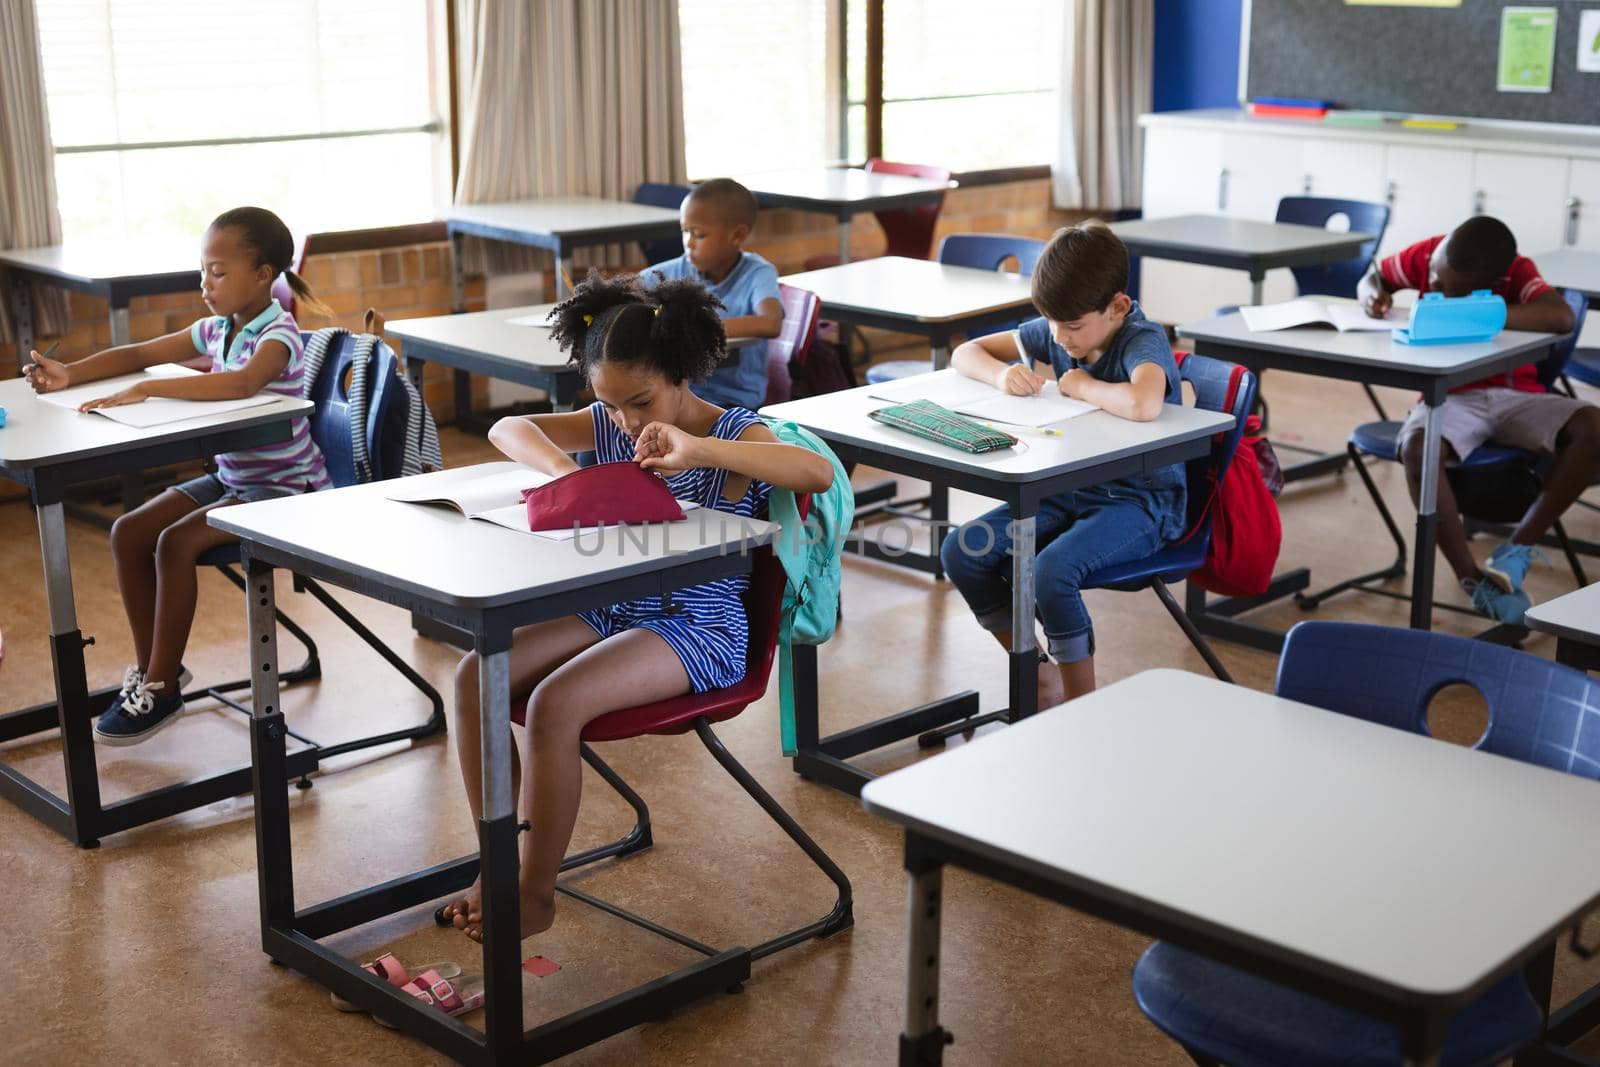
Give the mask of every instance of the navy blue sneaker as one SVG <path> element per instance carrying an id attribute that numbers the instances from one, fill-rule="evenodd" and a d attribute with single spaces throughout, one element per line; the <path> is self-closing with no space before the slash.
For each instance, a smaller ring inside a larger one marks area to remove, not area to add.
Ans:
<path id="1" fill-rule="evenodd" d="M 169 696 L 158 693 L 164 683 L 150 683 L 141 679 L 126 696 L 119 695 L 97 721 L 93 732 L 98 741 L 110 745 L 132 745 L 147 739 L 180 715 L 185 705 L 180 691 Z"/>

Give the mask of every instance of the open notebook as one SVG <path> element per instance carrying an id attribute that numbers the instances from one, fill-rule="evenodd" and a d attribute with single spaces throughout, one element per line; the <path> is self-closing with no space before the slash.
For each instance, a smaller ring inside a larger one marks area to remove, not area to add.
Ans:
<path id="1" fill-rule="evenodd" d="M 139 403 L 91 410 L 87 415 L 100 416 L 130 427 L 145 428 L 273 403 L 281 397 L 277 394 L 264 391 L 249 397 L 228 400 L 206 401 L 151 397 Z M 139 380 L 155 377 L 186 377 L 202 373 L 176 364 L 160 364 L 138 373 L 100 380 L 37 396 L 40 401 L 75 411 L 83 403 L 120 392 Z"/>
<path id="2" fill-rule="evenodd" d="M 875 398 L 901 403 L 919 400 L 930 400 L 950 410 L 982 420 L 1038 428 L 1097 410 L 1094 406 L 1059 394 L 1054 383 L 1047 384 L 1038 396 L 1017 396 L 1004 393 L 983 382 L 964 377 L 951 369 L 897 380 L 872 387 L 869 394 Z"/>
<path id="3" fill-rule="evenodd" d="M 531 531 L 529 527 L 526 505 L 521 496 L 523 490 L 543 485 L 553 480 L 549 475 L 526 468 L 502 471 L 465 481 L 439 485 L 436 479 L 428 479 L 431 484 L 407 485 L 417 479 L 406 479 L 395 482 L 386 494 L 388 499 L 401 502 L 451 507 L 467 518 L 485 521 L 514 531 L 559 541 L 571 540 L 579 535 L 600 530 L 600 526 L 571 529 Z M 685 512 L 698 506 L 692 502 L 678 500 Z"/>
<path id="4" fill-rule="evenodd" d="M 1253 332 L 1277 330 L 1309 325 L 1329 325 L 1341 332 L 1360 331 L 1385 331 L 1407 324 L 1409 315 L 1391 308 L 1383 318 L 1373 318 L 1355 304 L 1322 301 L 1302 298 L 1277 304 L 1240 307 L 1240 313 L 1247 327 Z"/>

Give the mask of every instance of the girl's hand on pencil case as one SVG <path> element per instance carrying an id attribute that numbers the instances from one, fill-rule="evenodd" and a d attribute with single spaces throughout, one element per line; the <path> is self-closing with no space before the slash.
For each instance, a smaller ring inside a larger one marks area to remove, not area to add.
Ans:
<path id="1" fill-rule="evenodd" d="M 667 476 L 705 465 L 701 456 L 701 439 L 671 424 L 656 422 L 648 425 L 642 430 L 635 446 L 636 459 L 642 467 Z"/>

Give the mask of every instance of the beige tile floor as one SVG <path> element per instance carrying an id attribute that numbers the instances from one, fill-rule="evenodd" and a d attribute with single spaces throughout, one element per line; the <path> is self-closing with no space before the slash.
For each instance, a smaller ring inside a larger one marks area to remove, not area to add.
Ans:
<path id="1" fill-rule="evenodd" d="M 0 801 L 0 967 L 8 976 L 0 1020 L 0 1061 L 20 1063 L 432 1063 L 441 1057 L 361 1016 L 336 1013 L 316 983 L 267 962 L 259 947 L 251 801 L 243 797 L 107 839 L 98 850 L 80 851 Z M 897 834 L 842 795 L 798 781 L 778 753 L 775 693 L 720 730 L 730 746 L 837 859 L 854 881 L 856 928 L 761 961 L 742 995 L 711 998 L 666 1020 L 636 1028 L 572 1057 L 577 1063 L 889 1063 L 895 1052 L 903 985 L 904 891 Z M 1142 938 L 960 872 L 947 879 L 943 1015 L 957 1035 L 948 1063 L 1182 1064 L 1188 1060 L 1142 1019 L 1127 990 Z M 586 887 L 715 943 L 744 943 L 826 910 L 829 887 L 689 738 L 648 738 L 605 746 L 602 753 L 647 797 L 655 817 L 656 848 L 582 875 Z M 441 738 L 379 757 L 353 756 L 326 766 L 309 792 L 291 791 L 298 900 L 306 904 L 471 851 L 475 844 L 449 741 Z M 852 560 L 845 567 L 846 623 L 821 656 L 825 728 L 839 728 L 974 685 L 991 707 L 1005 700 L 1004 662 L 948 585 L 884 565 Z M 327 743 L 423 716 L 421 700 L 322 609 L 283 586 L 279 600 L 322 641 L 325 678 L 290 690 L 282 701 L 295 728 Z M 684 952 L 563 898 L 555 929 L 525 945 L 562 965 L 551 978 L 525 978 L 525 1018 L 529 1026 L 679 964 Z M 28 506 L 0 505 L 0 601 L 7 654 L 0 670 L 0 708 L 52 698 L 36 531 Z M 1320 581 L 1368 568 L 1386 558 L 1381 529 L 1353 475 L 1293 486 L 1280 501 L 1286 534 L 1281 565 L 1313 565 Z M 184 720 L 143 746 L 99 752 L 102 790 L 111 799 L 248 759 L 247 733 L 234 714 L 198 704 Z M 1152 666 L 1205 669 L 1151 595 L 1090 593 L 1106 682 Z M 80 622 L 98 641 L 87 653 L 92 684 L 114 684 L 130 654 L 102 531 L 69 524 Z M 1266 383 L 1280 436 L 1334 448 L 1370 412 L 1357 387 L 1274 373 Z M 336 943 L 362 959 L 388 947 L 412 963 L 451 958 L 477 971 L 476 947 L 415 910 L 349 933 Z M 240 596 L 218 576 L 206 575 L 189 664 L 203 680 L 240 675 L 244 612 Z M 443 690 L 456 657 L 452 649 L 414 636 L 402 612 L 357 598 L 346 600 Z M 593 844 L 626 828 L 626 811 L 591 778 L 576 840 Z M 1405 605 L 1356 593 L 1326 605 L 1320 616 L 1403 625 Z M 47 739 L 7 746 L 2 757 L 60 788 L 58 746 Z M 1223 644 L 1219 653 L 1243 685 L 1270 689 L 1275 662 L 1269 655 Z M 1561 952 L 1558 998 L 1600 981 L 1600 968 Z M 453 465 L 489 458 L 484 442 L 448 431 L 444 446 Z M 1538 568 L 1529 580 L 1536 599 L 1570 588 L 1565 570 Z M 1377 475 L 1392 506 L 1408 514 L 1398 468 L 1380 465 Z M 1455 701 L 1443 733 L 1471 736 L 1471 701 Z M 919 757 L 909 741 L 869 761 L 884 769 Z M 1286 604 L 1252 616 L 1285 627 L 1303 616 Z M 1600 540 L 1600 515 L 1574 513 L 1573 531 Z M 1443 614 L 1440 629 L 1470 633 L 1472 620 Z M 957 495 L 958 514 L 975 514 L 986 502 Z M 1550 657 L 1553 643 L 1536 637 L 1527 650 Z M 1384 393 L 1392 411 L 1404 409 L 1404 395 Z M 1439 595 L 1460 599 L 1442 574 Z"/>

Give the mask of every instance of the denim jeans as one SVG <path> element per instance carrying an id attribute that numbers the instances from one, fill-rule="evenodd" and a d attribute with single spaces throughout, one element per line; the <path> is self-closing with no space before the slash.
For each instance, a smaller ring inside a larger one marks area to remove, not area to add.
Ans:
<path id="1" fill-rule="evenodd" d="M 1035 600 L 1037 612 L 1044 625 L 1049 654 L 1059 663 L 1073 663 L 1092 657 L 1095 647 L 1091 620 L 1082 601 L 1081 584 L 1091 573 L 1104 567 L 1145 558 L 1163 548 L 1160 524 L 1141 503 L 1100 486 L 1043 499 L 1036 516 Z M 940 549 L 944 569 L 986 631 L 1011 631 L 1011 512 L 1004 505 L 950 532 Z"/>

